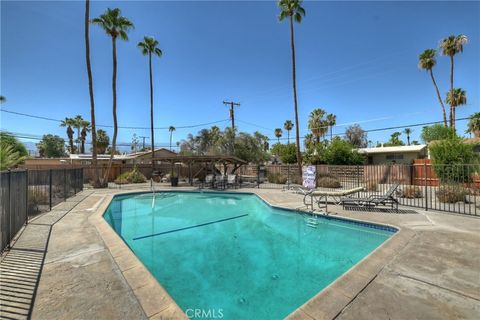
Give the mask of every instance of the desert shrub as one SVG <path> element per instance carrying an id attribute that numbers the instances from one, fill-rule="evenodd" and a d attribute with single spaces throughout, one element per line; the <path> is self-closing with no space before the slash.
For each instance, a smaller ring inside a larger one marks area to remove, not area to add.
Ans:
<path id="1" fill-rule="evenodd" d="M 48 204 L 49 199 L 47 191 L 42 189 L 29 189 L 28 194 L 28 212 L 29 214 L 36 213 L 40 213 L 41 211 L 39 207 L 40 205 L 44 204 Z"/>
<path id="2" fill-rule="evenodd" d="M 378 185 L 378 183 L 374 180 L 367 180 L 366 183 L 366 187 L 367 191 L 377 191 Z"/>
<path id="3" fill-rule="evenodd" d="M 342 186 L 339 180 L 335 176 L 327 175 L 321 175 L 317 177 L 317 185 L 318 187 L 329 188 L 341 188 Z"/>
<path id="4" fill-rule="evenodd" d="M 118 184 L 138 183 L 142 183 L 146 182 L 146 178 L 136 167 L 131 171 L 125 172 L 120 175 L 115 179 L 115 183 Z"/>
<path id="5" fill-rule="evenodd" d="M 448 203 L 465 202 L 466 198 L 467 193 L 468 195 L 468 190 L 461 186 L 457 185 L 453 185 L 449 186 L 444 186 L 440 187 L 436 193 L 438 200 L 443 203 Z"/>
<path id="6" fill-rule="evenodd" d="M 279 173 L 268 173 L 267 176 L 268 181 L 271 183 L 281 184 L 285 184 L 287 181 L 287 177 Z"/>
<path id="7" fill-rule="evenodd" d="M 404 198 L 422 198 L 423 196 L 423 194 L 421 190 L 418 186 L 406 186 L 402 188 L 400 192 L 400 196 Z"/>
<path id="8" fill-rule="evenodd" d="M 433 168 L 434 172 L 443 183 L 461 183 L 471 181 L 473 173 L 478 169 L 479 158 L 477 154 L 475 154 L 473 145 L 466 144 L 459 138 L 449 139 L 430 144 L 429 149 L 432 158 Z"/>

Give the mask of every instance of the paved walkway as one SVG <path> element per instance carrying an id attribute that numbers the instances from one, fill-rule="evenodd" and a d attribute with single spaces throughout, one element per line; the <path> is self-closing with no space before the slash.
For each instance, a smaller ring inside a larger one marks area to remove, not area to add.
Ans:
<path id="1" fill-rule="evenodd" d="M 23 319 L 30 315 L 34 319 L 147 319 L 144 312 L 95 228 L 88 219 L 98 207 L 106 194 L 113 193 L 117 190 L 86 190 L 41 216 L 27 226 L 11 251 L 3 257 L 0 263 L 0 318 L 11 319 Z M 347 301 L 341 312 L 329 313 L 329 306 L 319 306 L 303 313 L 303 319 L 478 319 L 480 315 L 480 219 L 404 208 L 400 213 L 345 211 L 336 206 L 330 206 L 329 210 L 338 215 L 375 222 L 392 224 L 414 231 L 415 235 L 406 246 L 399 250 L 371 282 L 353 298 L 339 297 L 338 302 Z M 302 196 L 283 192 L 278 190 L 252 189 L 272 204 L 293 208 L 301 207 Z"/>

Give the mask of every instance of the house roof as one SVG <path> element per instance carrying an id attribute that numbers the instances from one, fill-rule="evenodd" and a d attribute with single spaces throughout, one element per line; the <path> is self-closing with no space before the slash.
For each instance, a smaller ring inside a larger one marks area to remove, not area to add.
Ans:
<path id="1" fill-rule="evenodd" d="M 364 154 L 372 154 L 393 153 L 417 153 L 423 151 L 427 146 L 423 144 L 421 145 L 399 146 L 382 147 L 368 148 L 361 148 L 357 150 L 359 153 Z"/>
<path id="2" fill-rule="evenodd" d="M 125 160 L 137 158 L 148 154 L 151 154 L 151 151 L 144 151 L 142 152 L 131 153 L 129 154 L 114 155 L 113 159 L 116 160 Z M 89 160 L 92 158 L 92 154 L 70 154 L 70 159 L 73 160 Z M 98 160 L 107 160 L 110 158 L 110 154 L 98 154 L 97 157 Z M 168 152 L 172 156 L 176 156 L 177 154 L 176 153 L 165 148 L 158 148 L 160 149 L 155 149 L 155 153 L 159 151 L 164 151 Z"/>

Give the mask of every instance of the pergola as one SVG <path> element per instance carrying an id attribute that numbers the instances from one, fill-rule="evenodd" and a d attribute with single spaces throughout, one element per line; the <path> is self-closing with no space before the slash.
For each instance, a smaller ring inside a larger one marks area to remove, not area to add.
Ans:
<path id="1" fill-rule="evenodd" d="M 187 165 L 189 169 L 189 181 L 191 185 L 193 182 L 193 178 L 206 168 L 209 167 L 213 169 L 215 165 L 219 163 L 224 165 L 225 167 L 230 164 L 234 165 L 237 169 L 241 166 L 248 163 L 246 161 L 234 156 L 224 155 L 195 155 L 191 156 L 183 155 L 174 155 L 170 156 L 162 156 L 151 159 L 156 162 L 170 162 L 173 169 L 176 162 L 177 163 L 182 163 Z M 197 163 L 204 164 L 203 168 L 194 174 L 192 174 L 192 165 Z"/>

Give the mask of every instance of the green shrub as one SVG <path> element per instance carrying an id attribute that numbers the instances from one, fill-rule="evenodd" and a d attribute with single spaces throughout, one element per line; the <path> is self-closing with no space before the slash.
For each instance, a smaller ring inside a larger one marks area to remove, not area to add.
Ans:
<path id="1" fill-rule="evenodd" d="M 427 143 L 438 140 L 450 139 L 456 136 L 455 132 L 456 131 L 449 127 L 445 127 L 444 125 L 440 124 L 435 124 L 435 125 L 423 127 L 421 135 L 421 139 L 426 143 Z"/>
<path id="2" fill-rule="evenodd" d="M 423 196 L 423 194 L 421 190 L 418 186 L 405 186 L 405 188 L 404 186 L 400 192 L 402 198 L 422 198 Z"/>
<path id="3" fill-rule="evenodd" d="M 281 184 L 285 184 L 287 181 L 287 177 L 279 173 L 268 173 L 267 176 L 268 181 L 271 183 Z"/>
<path id="4" fill-rule="evenodd" d="M 321 176 L 317 177 L 317 185 L 318 187 L 329 188 L 341 188 L 342 186 L 340 182 L 336 177 L 329 175 L 319 175 Z"/>
<path id="5" fill-rule="evenodd" d="M 436 193 L 438 200 L 443 203 L 448 203 L 465 202 L 466 198 L 466 195 L 469 193 L 468 190 L 461 186 L 457 185 L 453 185 L 449 186 L 446 186 L 440 187 Z"/>
<path id="6" fill-rule="evenodd" d="M 368 191 L 377 191 L 378 185 L 378 183 L 374 180 L 367 180 L 366 185 L 367 192 Z"/>
<path id="7" fill-rule="evenodd" d="M 28 192 L 28 212 L 29 214 L 36 213 L 40 213 L 41 211 L 39 207 L 40 205 L 44 204 L 48 204 L 49 199 L 48 194 L 48 192 L 42 189 L 38 189 L 34 188 L 35 189 L 29 189 Z"/>
<path id="8" fill-rule="evenodd" d="M 471 181 L 472 176 L 478 169 L 478 155 L 475 154 L 473 145 L 465 144 L 460 137 L 434 142 L 428 147 L 431 155 L 434 172 L 443 183 L 462 183 Z"/>
<path id="9" fill-rule="evenodd" d="M 139 171 L 137 167 L 135 167 L 132 171 L 126 172 L 123 173 L 116 178 L 115 181 L 116 184 L 121 184 L 138 183 L 142 183 L 146 182 L 146 177 Z"/>

